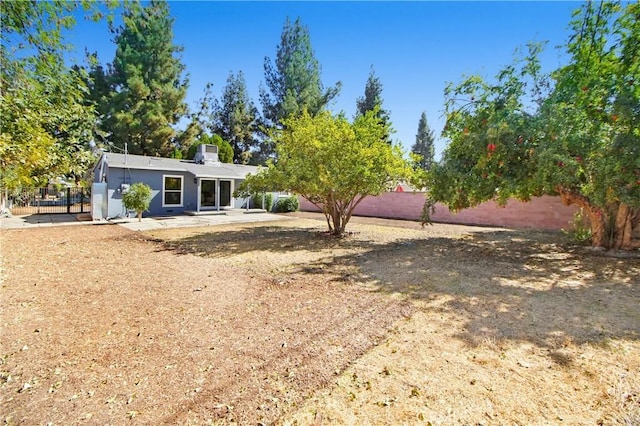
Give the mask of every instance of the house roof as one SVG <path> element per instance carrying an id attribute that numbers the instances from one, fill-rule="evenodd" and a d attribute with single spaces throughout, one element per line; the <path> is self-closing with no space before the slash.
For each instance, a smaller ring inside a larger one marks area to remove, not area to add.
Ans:
<path id="1" fill-rule="evenodd" d="M 189 160 L 183 160 L 167 158 L 153 157 L 107 152 L 103 152 L 106 164 L 112 168 L 151 170 L 174 172 L 187 172 L 192 174 L 198 178 L 221 178 L 244 179 L 248 174 L 257 172 L 259 167 L 226 163 L 208 164 L 199 164 Z M 96 166 L 101 162 L 99 160 Z"/>

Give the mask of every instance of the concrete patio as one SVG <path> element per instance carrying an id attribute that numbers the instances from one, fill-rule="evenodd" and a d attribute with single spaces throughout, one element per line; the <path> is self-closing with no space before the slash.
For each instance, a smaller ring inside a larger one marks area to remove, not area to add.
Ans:
<path id="1" fill-rule="evenodd" d="M 97 221 L 92 221 L 89 215 L 85 214 L 46 214 L 4 217 L 0 218 L 0 229 L 14 229 L 40 227 L 84 225 L 103 225 L 116 224 L 135 231 L 140 231 L 174 227 L 210 226 L 232 223 L 243 223 L 262 222 L 289 219 L 285 216 L 264 212 L 262 213 L 240 214 L 225 214 L 192 216 L 188 215 L 153 217 L 143 217 L 141 221 L 134 217 Z"/>

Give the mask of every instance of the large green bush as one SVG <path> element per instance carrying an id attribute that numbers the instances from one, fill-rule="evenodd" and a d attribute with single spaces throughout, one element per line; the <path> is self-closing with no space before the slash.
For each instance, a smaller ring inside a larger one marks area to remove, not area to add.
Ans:
<path id="1" fill-rule="evenodd" d="M 297 196 L 291 196 L 287 197 L 278 199 L 275 205 L 274 210 L 276 212 L 282 213 L 298 211 L 299 207 L 299 201 Z"/>
<path id="2" fill-rule="evenodd" d="M 141 182 L 138 182 L 131 185 L 128 191 L 123 193 L 123 203 L 126 209 L 136 211 L 139 221 L 141 221 L 143 211 L 148 211 L 152 196 L 152 191 L 149 186 Z"/>

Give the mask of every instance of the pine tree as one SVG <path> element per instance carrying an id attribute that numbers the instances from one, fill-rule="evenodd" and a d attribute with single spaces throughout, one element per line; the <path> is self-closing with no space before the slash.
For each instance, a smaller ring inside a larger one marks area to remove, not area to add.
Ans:
<path id="1" fill-rule="evenodd" d="M 382 102 L 383 104 L 382 93 L 383 87 L 381 81 L 375 74 L 373 67 L 372 66 L 365 86 L 364 96 L 357 99 L 356 104 L 357 108 L 356 113 L 356 117 L 362 116 L 369 111 L 373 111 L 377 108 L 376 116 L 380 121 L 380 123 L 386 125 L 390 124 L 389 112 L 382 108 Z M 388 143 L 392 142 L 388 133 L 384 138 Z"/>
<path id="2" fill-rule="evenodd" d="M 214 105 L 212 132 L 221 136 L 224 140 L 229 142 L 233 149 L 233 163 L 242 164 L 250 160 L 252 153 L 258 142 L 256 138 L 258 114 L 257 109 L 248 94 L 243 72 L 239 71 L 237 75 L 230 73 L 223 91 L 221 102 Z"/>
<path id="3" fill-rule="evenodd" d="M 269 57 L 265 57 L 264 65 L 266 88 L 260 87 L 260 99 L 263 110 L 264 127 L 269 128 L 278 128 L 282 126 L 282 120 L 292 115 L 298 116 L 305 110 L 314 115 L 325 108 L 337 95 L 341 88 L 341 82 L 337 82 L 334 86 L 325 89 L 321 81 L 321 67 L 314 55 L 311 44 L 308 28 L 303 26 L 299 18 L 293 23 L 287 18 L 282 31 L 280 43 L 277 47 L 277 54 L 274 65 Z M 271 155 L 274 147 L 265 142 L 261 147 L 261 154 L 262 160 Z"/>
<path id="4" fill-rule="evenodd" d="M 121 148 L 127 143 L 129 153 L 155 156 L 165 156 L 174 151 L 174 144 L 178 135 L 174 127 L 187 112 L 187 106 L 184 101 L 188 84 L 187 80 L 182 77 L 185 67 L 177 56 L 183 49 L 173 44 L 173 21 L 170 17 L 167 2 L 153 1 L 146 7 L 140 7 L 134 4 L 124 15 L 124 24 L 115 31 L 117 48 L 115 58 L 110 70 L 109 81 L 112 91 L 106 100 L 108 107 L 103 122 L 103 130 L 111 133 L 109 140 Z"/>
<path id="5" fill-rule="evenodd" d="M 415 143 L 412 147 L 412 152 L 422 157 L 418 164 L 423 170 L 429 170 L 432 166 L 434 162 L 434 136 L 433 131 L 428 127 L 426 113 L 424 111 L 419 120 Z"/>

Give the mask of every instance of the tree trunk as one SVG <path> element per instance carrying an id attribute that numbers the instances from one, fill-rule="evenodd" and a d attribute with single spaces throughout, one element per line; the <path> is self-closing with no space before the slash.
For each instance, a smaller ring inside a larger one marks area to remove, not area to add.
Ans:
<path id="1" fill-rule="evenodd" d="M 330 197 L 324 200 L 322 204 L 322 210 L 325 216 L 329 230 L 332 235 L 340 236 L 345 233 L 347 224 L 348 224 L 357 206 L 366 196 L 364 195 L 358 195 L 350 200 L 346 201 L 342 200 L 338 201 Z"/>
<path id="2" fill-rule="evenodd" d="M 137 211 L 137 216 L 139 220 L 140 223 L 142 218 L 142 213 L 144 212 L 140 211 L 138 213 Z"/>
<path id="3" fill-rule="evenodd" d="M 604 208 L 593 205 L 587 197 L 567 190 L 559 186 L 557 190 L 566 205 L 575 204 L 585 209 L 589 217 L 591 229 L 591 242 L 593 247 L 600 247 L 610 249 L 632 250 L 640 248 L 640 240 L 634 238 L 634 230 L 640 223 L 640 209 L 635 209 L 624 203 L 612 203 Z"/>
<path id="4" fill-rule="evenodd" d="M 633 237 L 634 227 L 637 223 L 638 210 L 633 209 L 627 204 L 621 202 L 616 216 L 614 233 L 615 237 L 613 248 L 624 250 L 632 250 L 640 247 L 640 241 L 634 239 Z"/>
<path id="5" fill-rule="evenodd" d="M 332 195 L 328 195 L 323 201 L 323 210 L 325 213 L 330 234 L 340 236 L 344 231 L 344 225 L 342 219 L 342 215 L 340 209 Z"/>
<path id="6" fill-rule="evenodd" d="M 344 233 L 345 224 L 343 218 L 342 212 L 339 206 L 335 203 L 330 205 L 331 217 L 331 227 L 330 232 L 334 235 L 339 236 Z"/>
<path id="7" fill-rule="evenodd" d="M 341 213 L 338 209 L 334 208 L 333 211 L 332 221 L 333 223 L 333 234 L 337 236 L 343 235 L 344 231 L 344 226 Z"/>
<path id="8" fill-rule="evenodd" d="M 346 224 L 341 210 L 338 205 L 331 203 L 327 200 L 323 205 L 323 213 L 324 213 L 328 228 L 328 232 L 333 235 L 339 236 L 343 234 Z"/>
<path id="9" fill-rule="evenodd" d="M 591 243 L 592 247 L 610 248 L 610 242 L 608 228 L 606 221 L 607 215 L 603 213 L 601 209 L 590 206 L 584 206 L 589 218 L 591 229 Z"/>

